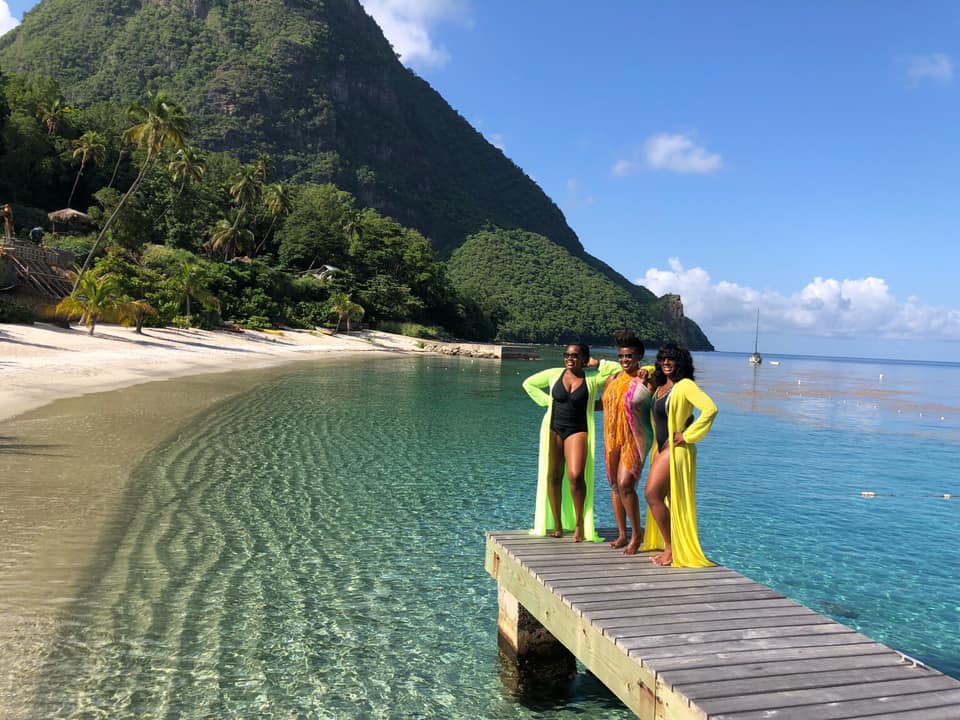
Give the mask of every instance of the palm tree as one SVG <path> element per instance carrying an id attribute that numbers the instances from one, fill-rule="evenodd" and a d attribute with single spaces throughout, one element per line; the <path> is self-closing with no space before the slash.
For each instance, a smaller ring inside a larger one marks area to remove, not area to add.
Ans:
<path id="1" fill-rule="evenodd" d="M 260 153 L 253 166 L 255 173 L 261 182 L 266 182 L 272 171 L 273 160 L 268 154 Z"/>
<path id="2" fill-rule="evenodd" d="M 223 253 L 224 259 L 228 261 L 236 255 L 238 250 L 252 245 L 255 237 L 252 231 L 240 224 L 245 221 L 245 212 L 242 208 L 238 210 L 230 210 L 226 216 L 219 220 L 210 232 L 210 238 L 204 246 L 208 251 Z"/>
<path id="3" fill-rule="evenodd" d="M 232 198 L 241 210 L 245 210 L 259 202 L 262 195 L 263 184 L 254 165 L 244 165 L 238 172 L 231 177 L 228 190 Z"/>
<path id="4" fill-rule="evenodd" d="M 106 313 L 119 310 L 124 303 L 124 299 L 119 287 L 119 283 L 116 277 L 112 275 L 97 277 L 91 272 L 83 272 L 78 274 L 74 290 L 56 306 L 56 312 L 65 314 L 69 317 L 76 316 L 81 316 L 89 330 L 89 334 L 93 335 L 97 321 Z"/>
<path id="5" fill-rule="evenodd" d="M 365 311 L 363 307 L 352 301 L 351 297 L 345 293 L 335 293 L 330 296 L 329 307 L 331 314 L 337 314 L 338 319 L 334 334 L 339 332 L 341 322 L 346 321 L 346 330 L 348 334 L 351 330 L 351 319 L 358 320 L 363 317 Z"/>
<path id="6" fill-rule="evenodd" d="M 292 199 L 290 186 L 282 182 L 277 182 L 266 186 L 264 194 L 264 202 L 268 211 L 274 219 L 278 218 L 289 213 L 292 207 Z"/>
<path id="7" fill-rule="evenodd" d="M 347 213 L 343 220 L 341 228 L 345 236 L 348 240 L 351 254 L 358 254 L 360 251 L 360 244 L 363 238 L 363 217 L 360 211 L 352 210 Z"/>
<path id="8" fill-rule="evenodd" d="M 266 186 L 263 193 L 264 199 L 264 204 L 271 218 L 271 222 L 262 240 L 255 250 L 255 255 L 266 241 L 274 227 L 278 219 L 290 213 L 292 206 L 292 199 L 290 189 L 288 185 L 282 182 L 277 182 Z"/>
<path id="9" fill-rule="evenodd" d="M 182 192 L 187 183 L 200 183 L 204 179 L 207 169 L 207 165 L 202 154 L 192 147 L 185 146 L 177 150 L 173 160 L 168 164 L 168 169 L 173 180 L 180 182 L 178 197 Z"/>
<path id="10" fill-rule="evenodd" d="M 54 136 L 62 123 L 68 122 L 68 116 L 73 112 L 73 108 L 65 103 L 61 97 L 54 97 L 52 96 L 40 102 L 36 111 L 37 118 L 42 122 L 46 129 L 49 136 Z"/>
<path id="11" fill-rule="evenodd" d="M 133 300 L 125 303 L 122 307 L 124 311 L 124 320 L 126 320 L 128 315 L 132 320 L 137 334 L 144 334 L 142 332 L 144 321 L 147 315 L 157 315 L 159 311 L 144 300 Z"/>
<path id="12" fill-rule="evenodd" d="M 123 156 L 126 150 L 122 148 L 118 152 L 118 157 L 110 180 L 106 188 L 111 188 L 116 178 Z"/>
<path id="13" fill-rule="evenodd" d="M 174 182 L 179 181 L 180 185 L 176 195 L 156 220 L 159 221 L 171 208 L 182 193 L 186 185 L 200 183 L 206 175 L 207 165 L 202 154 L 192 147 L 186 146 L 178 149 L 174 157 L 168 164 L 168 170 Z"/>
<path id="14" fill-rule="evenodd" d="M 219 300 L 203 286 L 203 279 L 200 272 L 200 267 L 197 263 L 185 262 L 181 266 L 181 271 L 174 279 L 178 286 L 179 292 L 184 303 L 187 317 L 191 315 L 191 300 L 196 300 L 202 307 L 219 309 Z"/>
<path id="15" fill-rule="evenodd" d="M 74 158 L 80 157 L 81 163 L 78 173 L 68 198 L 67 207 L 71 207 L 72 199 L 83 171 L 88 160 L 98 165 L 103 162 L 106 156 L 106 144 L 102 135 L 95 131 L 89 130 L 78 139 L 73 141 L 74 150 L 73 154 Z"/>
<path id="16" fill-rule="evenodd" d="M 130 106 L 127 113 L 137 122 L 124 132 L 124 141 L 134 144 L 145 150 L 145 157 L 137 176 L 102 228 L 93 246 L 89 252 L 78 275 L 77 282 L 88 268 L 93 257 L 105 237 L 108 230 L 129 198 L 138 188 L 148 169 L 166 146 L 173 145 L 179 149 L 185 147 L 185 139 L 189 124 L 189 119 L 182 107 L 163 92 L 154 94 L 148 93 L 146 106 L 135 103 Z"/>

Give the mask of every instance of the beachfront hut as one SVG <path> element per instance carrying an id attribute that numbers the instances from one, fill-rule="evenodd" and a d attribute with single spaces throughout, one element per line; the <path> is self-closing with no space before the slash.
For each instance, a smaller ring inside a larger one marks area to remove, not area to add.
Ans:
<path id="1" fill-rule="evenodd" d="M 55 232 L 57 223 L 68 226 L 91 224 L 92 218 L 88 215 L 80 211 L 70 208 L 66 208 L 60 210 L 49 212 L 47 215 Z"/>
<path id="2" fill-rule="evenodd" d="M 88 215 L 80 211 L 70 208 L 66 208 L 48 213 L 48 219 L 52 222 L 62 222 L 60 223 L 76 222 L 86 224 L 92 222 L 92 218 Z"/>

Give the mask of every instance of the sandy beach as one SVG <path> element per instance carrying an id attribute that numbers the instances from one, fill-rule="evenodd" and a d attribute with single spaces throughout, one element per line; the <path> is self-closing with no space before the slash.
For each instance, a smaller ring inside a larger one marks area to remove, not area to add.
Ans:
<path id="1" fill-rule="evenodd" d="M 195 329 L 147 328 L 141 336 L 127 328 L 99 323 L 92 337 L 83 327 L 62 328 L 48 324 L 24 325 L 0 324 L 0 422 L 58 399 L 126 387 L 142 383 L 196 374 L 263 367 L 326 355 L 368 352 L 420 352 L 417 339 L 375 331 L 330 335 L 317 332 L 290 330 L 267 332 L 217 332 Z"/>

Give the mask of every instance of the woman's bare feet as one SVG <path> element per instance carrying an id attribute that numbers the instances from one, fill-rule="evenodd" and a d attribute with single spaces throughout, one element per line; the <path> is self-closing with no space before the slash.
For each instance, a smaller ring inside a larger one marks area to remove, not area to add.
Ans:
<path id="1" fill-rule="evenodd" d="M 582 529 L 578 527 L 575 531 L 573 536 L 573 540 L 576 544 L 584 541 L 584 533 Z"/>
<path id="2" fill-rule="evenodd" d="M 549 536 L 553 538 L 561 538 L 563 535 L 563 531 L 560 529 L 555 529 L 549 533 Z"/>
<path id="3" fill-rule="evenodd" d="M 628 538 L 624 535 L 619 535 L 615 540 L 609 543 L 609 546 L 614 549 L 619 549 L 625 547 L 628 543 Z"/>
<path id="4" fill-rule="evenodd" d="M 640 547 L 642 543 L 642 537 L 638 537 L 631 540 L 628 545 L 624 549 L 622 554 L 625 556 L 630 556 L 634 555 L 638 552 Z"/>
<path id="5" fill-rule="evenodd" d="M 662 552 L 652 557 L 651 560 L 655 565 L 666 567 L 672 565 L 672 550 L 669 548 Z"/>

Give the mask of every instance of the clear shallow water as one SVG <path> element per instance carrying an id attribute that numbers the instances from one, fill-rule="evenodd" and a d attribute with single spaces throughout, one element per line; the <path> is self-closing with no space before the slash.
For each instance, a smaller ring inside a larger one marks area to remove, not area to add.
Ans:
<path id="1" fill-rule="evenodd" d="M 557 703 L 533 704 L 514 697 L 497 661 L 495 582 L 483 571 L 483 530 L 525 527 L 531 520 L 539 410 L 523 394 L 519 381 L 541 365 L 430 358 L 373 360 L 287 373 L 199 416 L 170 441 L 149 454 L 133 473 L 117 525 L 106 534 L 54 646 L 28 717 L 504 718 L 630 717 L 615 698 L 587 674 Z M 959 500 L 936 499 L 946 493 L 958 494 L 959 368 L 788 359 L 753 370 L 740 355 L 698 355 L 698 378 L 722 408 L 713 430 L 701 447 L 699 494 L 702 539 L 710 557 L 905 652 L 960 678 Z M 606 493 L 598 492 L 599 524 L 612 525 Z"/>

